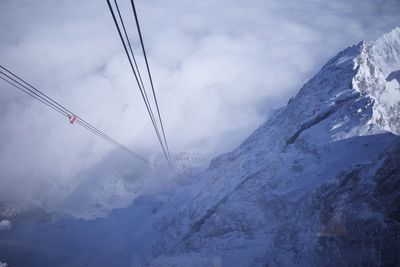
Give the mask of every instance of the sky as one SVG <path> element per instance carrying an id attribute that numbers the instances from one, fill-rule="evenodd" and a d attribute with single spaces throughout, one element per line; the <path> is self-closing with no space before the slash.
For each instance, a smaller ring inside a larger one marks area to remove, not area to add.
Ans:
<path id="1" fill-rule="evenodd" d="M 277 108 L 285 104 L 323 65 L 330 58 L 346 47 L 362 40 L 372 40 L 399 25 L 400 1 L 396 0 L 207 0 L 200 1 L 186 0 L 137 0 L 136 4 L 166 132 L 172 154 L 195 152 L 209 157 L 231 150 L 250 134 Z M 161 151 L 119 39 L 105 0 L 1 0 L 0 5 L 0 64 L 10 69 L 77 114 L 134 151 L 151 160 L 161 160 Z M 22 198 L 51 201 L 59 199 L 62 192 L 67 192 L 81 183 L 81 174 L 97 165 L 110 153 L 116 153 L 114 147 L 79 127 L 35 100 L 0 81 L 0 198 Z M 144 68 L 128 0 L 119 0 L 140 66 Z"/>

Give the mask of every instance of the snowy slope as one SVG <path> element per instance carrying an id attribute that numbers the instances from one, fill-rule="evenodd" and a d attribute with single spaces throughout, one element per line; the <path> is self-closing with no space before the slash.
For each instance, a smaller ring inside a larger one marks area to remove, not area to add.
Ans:
<path id="1" fill-rule="evenodd" d="M 397 266 L 400 262 L 400 146 L 400 83 L 400 28 L 396 29 L 375 41 L 352 46 L 341 52 L 327 63 L 320 72 L 300 89 L 299 93 L 273 115 L 235 150 L 213 159 L 206 170 L 195 175 L 190 169 L 188 176 L 172 193 L 138 197 L 130 207 L 114 211 L 105 218 L 89 221 L 70 218 L 58 219 L 51 216 L 44 220 L 31 219 L 18 223 L 12 222 L 12 228 L 0 233 L 0 260 L 19 266 L 140 266 L 146 264 L 152 266 Z M 194 158 L 190 155 L 182 155 L 182 167 L 186 158 Z"/>

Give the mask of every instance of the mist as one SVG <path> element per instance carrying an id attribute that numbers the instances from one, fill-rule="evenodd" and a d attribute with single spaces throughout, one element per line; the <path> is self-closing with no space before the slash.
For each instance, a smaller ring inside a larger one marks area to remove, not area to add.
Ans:
<path id="1" fill-rule="evenodd" d="M 304 1 L 256 0 L 226 1 L 145 0 L 136 2 L 167 136 L 172 153 L 197 152 L 208 158 L 232 149 L 261 124 L 273 110 L 281 106 L 339 50 L 363 40 L 371 40 L 398 25 L 400 2 L 395 0 L 345 1 L 312 0 Z M 6 1 L 0 2 L 0 64 L 10 69 L 86 120 L 142 156 L 154 162 L 162 162 L 161 151 L 107 7 L 106 1 L 86 0 L 36 1 L 32 0 Z M 99 173 L 94 170 L 106 159 L 121 152 L 85 130 L 69 123 L 67 119 L 1 81 L 0 86 L 0 195 L 2 199 L 21 199 L 51 202 L 67 198 L 74 189 L 79 187 L 81 197 L 89 188 L 82 173 L 90 173 L 94 184 Z M 128 28 L 134 39 L 135 52 L 141 56 L 128 1 L 120 1 L 125 16 L 130 18 Z M 158 176 L 151 179 L 155 183 L 164 181 L 162 175 L 158 172 Z M 139 62 L 144 71 L 143 61 Z"/>

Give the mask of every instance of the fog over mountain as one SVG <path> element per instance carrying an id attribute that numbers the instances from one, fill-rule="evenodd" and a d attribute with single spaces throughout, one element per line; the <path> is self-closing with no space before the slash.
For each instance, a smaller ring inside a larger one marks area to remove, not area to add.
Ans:
<path id="1" fill-rule="evenodd" d="M 185 0 L 159 1 L 137 1 L 137 5 L 158 95 L 172 152 L 179 158 L 181 153 L 193 154 L 204 166 L 211 157 L 233 149 L 272 114 L 273 110 L 281 106 L 338 50 L 360 40 L 371 40 L 397 26 L 400 3 L 395 0 L 348 1 L 344 0 L 281 1 L 275 0 L 218 1 L 210 0 L 197 2 Z M 125 145 L 153 161 L 162 162 L 159 148 L 149 120 L 132 76 L 105 1 L 90 0 L 80 1 L 63 0 L 59 1 L 5 0 L 0 3 L 0 25 L 3 30 L 0 39 L 0 62 Z M 115 196 L 133 191 L 131 184 L 113 182 L 123 175 L 137 170 L 136 166 L 111 146 L 82 129 L 70 125 L 67 120 L 5 84 L 1 82 L 0 105 L 0 198 L 43 206 L 59 210 L 80 208 L 79 202 L 89 198 L 88 203 L 100 198 L 107 212 L 111 207 L 128 205 L 128 199 L 116 205 Z M 153 175 L 151 188 L 165 186 L 163 177 Z M 123 14 L 129 15 L 129 1 L 120 1 Z M 134 32 L 132 19 L 127 26 Z M 122 173 L 115 174 L 113 170 L 122 168 Z M 139 54 L 137 39 L 133 45 Z M 115 188 L 102 191 L 110 184 Z M 94 184 L 100 188 L 95 190 L 89 186 Z M 133 165 L 130 171 L 122 166 Z"/>
<path id="2" fill-rule="evenodd" d="M 85 220 L 43 209 L 17 210 L 3 205 L 0 238 L 0 258 L 14 266 L 254 266 L 398 266 L 400 262 L 400 220 L 399 216 L 400 190 L 400 83 L 398 79 L 400 68 L 400 28 L 396 27 L 374 41 L 355 44 L 344 49 L 326 63 L 284 106 L 277 110 L 236 148 L 229 152 L 213 158 L 205 170 L 185 171 L 168 181 L 174 181 L 174 186 L 156 190 L 151 193 L 139 194 L 128 207 L 113 210 L 100 219 Z M 180 162 L 202 161 L 192 153 L 180 157 Z M 129 173 L 136 186 L 141 179 Z"/>

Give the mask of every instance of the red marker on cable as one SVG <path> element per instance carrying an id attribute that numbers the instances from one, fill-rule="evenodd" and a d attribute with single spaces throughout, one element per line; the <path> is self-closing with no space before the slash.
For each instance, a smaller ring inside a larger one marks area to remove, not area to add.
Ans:
<path id="1" fill-rule="evenodd" d="M 75 115 L 71 114 L 73 115 L 68 115 L 69 120 L 72 125 L 75 121 L 77 117 L 75 116 L 77 115 Z"/>

